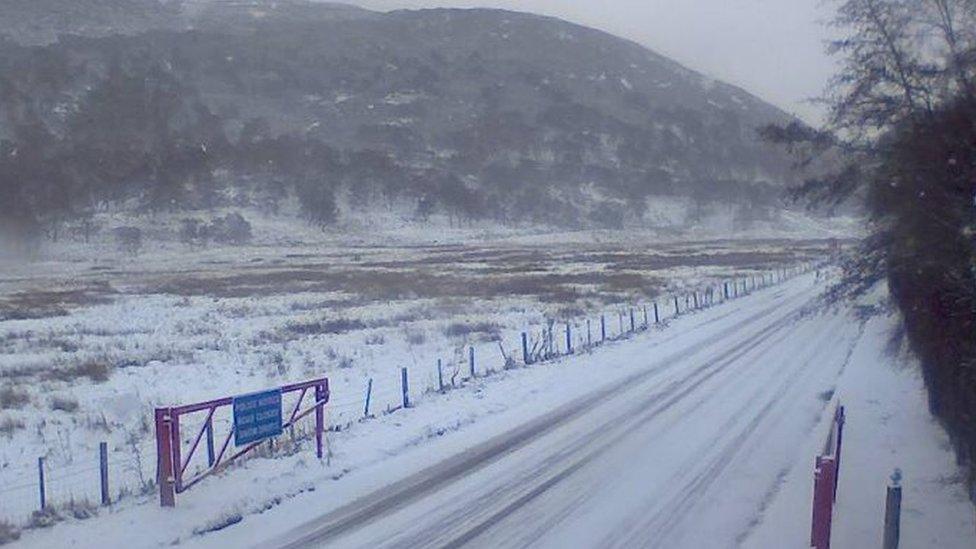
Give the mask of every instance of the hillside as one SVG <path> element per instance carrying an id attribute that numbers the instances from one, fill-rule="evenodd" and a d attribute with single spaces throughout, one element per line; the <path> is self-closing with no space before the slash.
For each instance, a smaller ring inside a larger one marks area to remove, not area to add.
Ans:
<path id="1" fill-rule="evenodd" d="M 45 45 L 56 41 L 60 35 L 71 34 L 86 36 L 105 36 L 113 34 L 135 34 L 152 29 L 167 28 L 177 29 L 182 27 L 180 5 L 175 2 L 170 3 L 153 0 L 5 0 L 0 7 L 0 35 L 4 35 L 19 43 L 27 45 Z"/>
<path id="2" fill-rule="evenodd" d="M 38 39 L 60 33 L 60 41 L 30 48 L 17 32 L 0 44 L 0 137 L 6 154 L 0 166 L 0 188 L 10 197 L 6 224 L 46 231 L 115 203 L 149 211 L 200 209 L 232 204 L 277 211 L 293 203 L 313 223 L 326 226 L 340 218 L 380 206 L 404 209 L 421 222 L 439 214 L 460 222 L 486 218 L 504 223 L 527 221 L 564 226 L 625 226 L 672 222 L 674 203 L 682 206 L 678 222 L 695 223 L 720 210 L 745 223 L 771 216 L 780 206 L 778 190 L 792 178 L 787 157 L 757 140 L 756 127 L 789 119 L 786 114 L 737 88 L 705 77 L 631 42 L 552 18 L 494 10 L 432 10 L 379 13 L 336 4 L 249 1 L 160 3 L 149 0 L 84 0 L 71 4 L 97 17 L 99 6 L 115 14 L 105 25 L 126 34 L 111 34 L 82 17 L 51 17 L 66 12 L 62 0 L 3 3 L 0 18 L 37 31 Z"/>

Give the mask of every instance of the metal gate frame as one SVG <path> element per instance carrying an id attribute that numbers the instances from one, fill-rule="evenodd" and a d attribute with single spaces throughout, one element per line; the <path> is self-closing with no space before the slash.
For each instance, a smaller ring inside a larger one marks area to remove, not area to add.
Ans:
<path id="1" fill-rule="evenodd" d="M 205 478 L 219 471 L 235 460 L 254 449 L 266 440 L 252 442 L 225 459 L 223 459 L 237 426 L 232 426 L 216 454 L 214 453 L 213 418 L 217 409 L 233 404 L 234 396 L 204 402 L 174 407 L 155 408 L 155 420 L 157 455 L 157 482 L 160 492 L 160 504 L 164 507 L 174 507 L 176 495 L 185 491 Z M 300 392 L 287 422 L 283 424 L 282 429 L 293 426 L 300 420 L 314 412 L 315 420 L 316 455 L 321 460 L 323 455 L 324 407 L 329 399 L 329 388 L 328 377 L 279 387 L 282 394 Z M 207 415 L 185 458 L 182 457 L 182 446 L 180 428 L 180 417 L 205 411 Z M 194 454 L 206 434 L 208 455 L 208 470 L 184 480 L 184 474 Z M 305 409 L 300 408 L 310 390 L 314 390 L 314 401 Z"/>

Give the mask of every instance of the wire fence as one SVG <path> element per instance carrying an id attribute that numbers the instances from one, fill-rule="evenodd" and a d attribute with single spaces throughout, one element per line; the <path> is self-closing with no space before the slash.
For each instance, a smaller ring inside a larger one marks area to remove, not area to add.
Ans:
<path id="1" fill-rule="evenodd" d="M 811 263 L 729 280 L 658 300 L 615 308 L 598 316 L 557 322 L 551 320 L 544 325 L 520 332 L 516 343 L 495 341 L 468 346 L 467 355 L 413 367 L 405 374 L 399 371 L 366 379 L 361 391 L 347 390 L 338 395 L 333 388 L 327 407 L 327 429 L 345 429 L 357 422 L 397 411 L 417 402 L 425 394 L 442 393 L 506 369 L 534 365 L 592 349 L 608 342 L 618 341 L 656 326 L 665 327 L 668 320 L 688 312 L 710 307 L 809 272 L 816 266 Z M 155 487 L 157 457 L 154 438 L 147 436 L 140 440 L 110 447 L 103 456 L 96 445 L 88 455 L 57 461 L 43 457 L 4 467 L 0 472 L 0 479 L 15 479 L 0 487 L 0 520 L 31 526 L 43 525 L 46 516 L 57 514 L 86 518 L 107 499 L 111 504 L 131 495 L 151 493 Z M 215 431 L 228 432 L 233 426 L 233 417 L 226 412 L 212 418 Z M 300 442 L 311 437 L 311 430 L 301 427 L 289 433 L 293 440 Z M 194 454 L 195 463 L 187 464 L 189 471 L 199 471 L 209 465 Z M 184 444 L 190 444 L 200 426 L 191 426 L 184 431 Z"/>

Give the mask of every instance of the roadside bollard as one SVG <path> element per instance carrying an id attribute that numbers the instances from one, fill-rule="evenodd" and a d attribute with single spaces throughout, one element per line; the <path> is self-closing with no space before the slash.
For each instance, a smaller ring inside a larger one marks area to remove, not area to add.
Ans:
<path id="1" fill-rule="evenodd" d="M 900 484 L 902 478 L 900 469 L 896 469 L 891 476 L 891 483 L 887 488 L 884 527 L 883 549 L 898 549 L 900 538 L 900 516 L 902 497 L 902 488 Z"/>

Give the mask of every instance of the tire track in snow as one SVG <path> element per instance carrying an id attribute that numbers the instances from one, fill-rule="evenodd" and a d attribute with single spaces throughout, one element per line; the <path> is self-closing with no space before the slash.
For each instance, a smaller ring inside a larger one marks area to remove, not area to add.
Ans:
<path id="1" fill-rule="evenodd" d="M 679 380 L 671 382 L 665 390 L 640 403 L 638 410 L 669 396 L 668 400 L 648 413 L 659 414 L 677 403 L 752 347 L 785 329 L 785 321 L 800 315 L 804 306 L 811 301 L 811 290 L 801 290 L 798 294 L 774 297 L 782 299 L 737 324 L 705 339 L 691 341 L 689 347 L 655 361 L 664 365 L 639 372 L 592 394 L 580 402 L 567 405 L 439 464 L 429 468 L 360 500 L 354 502 L 300 528 L 288 540 L 278 540 L 277 545 L 283 547 L 300 547 L 325 543 L 389 515 L 446 486 L 489 465 L 577 418 L 591 407 L 617 396 L 623 390 L 652 377 L 678 368 L 690 359 L 741 334 L 745 328 L 758 324 L 778 310 L 787 309 L 787 313 L 776 317 L 757 332 L 733 344 L 726 352 L 725 359 L 708 361 Z M 576 467 L 571 464 L 555 474 L 546 476 L 546 480 L 523 492 L 529 495 L 542 493 L 595 456 L 589 456 Z M 491 517 L 458 536 L 452 538 L 459 542 L 471 539 L 494 522 Z M 534 498 L 515 497 L 515 502 L 524 504 Z M 506 505 L 503 510 L 509 513 L 520 506 Z M 506 493 L 503 489 L 494 493 L 494 497 L 503 497 Z M 637 420 L 645 421 L 650 417 L 642 413 Z M 500 519 L 506 514 L 495 513 Z M 709 374 L 708 368 L 717 368 Z M 552 467 L 553 462 L 543 464 Z M 632 422 L 620 423 L 629 426 Z"/>
<path id="2" fill-rule="evenodd" d="M 766 341 L 791 327 L 787 321 L 798 316 L 804 307 L 799 306 L 776 318 L 757 332 L 733 345 L 720 358 L 707 361 L 681 378 L 670 382 L 664 389 L 638 399 L 625 410 L 597 428 L 575 437 L 572 443 L 563 447 L 533 468 L 508 482 L 499 484 L 475 500 L 467 502 L 464 508 L 451 511 L 434 526 L 409 536 L 400 535 L 383 546 L 437 547 L 462 545 L 471 541 L 500 521 L 548 490 L 627 436 L 631 429 L 650 420 L 681 402 L 707 382 Z M 480 516 L 488 514 L 487 519 L 471 515 L 476 512 Z M 807 304 L 802 295 L 797 301 Z M 782 309 L 783 303 L 770 308 Z M 640 387 L 630 387 L 633 392 L 639 391 Z"/>
<path id="3" fill-rule="evenodd" d="M 742 430 L 716 452 L 690 481 L 681 486 L 674 497 L 659 506 L 660 510 L 624 540 L 613 545 L 618 547 L 639 545 L 653 547 L 668 547 L 668 536 L 676 526 L 707 493 L 714 483 L 728 467 L 761 425 L 769 418 L 771 412 L 785 400 L 790 389 L 797 386 L 812 373 L 811 366 L 820 358 L 816 352 L 823 347 L 819 344 L 835 341 L 835 332 L 845 326 L 841 322 L 831 330 L 822 331 L 818 340 L 812 344 L 814 354 L 810 355 L 798 366 L 790 370 L 785 380 L 778 384 L 773 391 L 761 390 L 756 394 L 765 392 L 772 396 Z M 729 426 L 748 414 L 752 406 L 748 403 L 739 409 L 733 419 L 725 424 Z M 844 346 L 845 355 L 858 344 L 859 333 Z"/>

